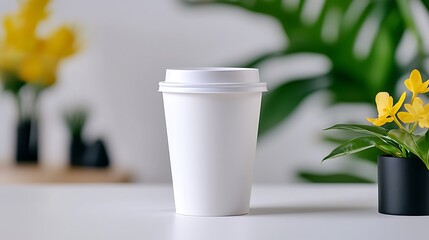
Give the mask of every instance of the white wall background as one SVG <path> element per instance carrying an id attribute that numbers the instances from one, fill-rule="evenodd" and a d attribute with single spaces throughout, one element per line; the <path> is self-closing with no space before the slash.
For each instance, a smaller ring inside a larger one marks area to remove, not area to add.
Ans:
<path id="1" fill-rule="evenodd" d="M 194 8 L 182 4 L 177 0 L 129 0 L 125 1 L 107 0 L 56 0 L 51 6 L 52 13 L 51 18 L 40 31 L 45 32 L 63 22 L 73 23 L 79 30 L 83 47 L 80 53 L 63 64 L 57 85 L 45 93 L 42 99 L 42 141 L 41 156 L 43 164 L 58 165 L 67 164 L 68 137 L 61 115 L 66 108 L 78 104 L 87 104 L 92 110 L 88 128 L 88 138 L 102 136 L 107 139 L 115 166 L 126 167 L 135 172 L 136 180 L 148 182 L 166 182 L 171 181 L 161 95 L 157 92 L 158 82 L 163 80 L 165 69 L 171 67 L 220 66 L 237 63 L 265 52 L 280 50 L 285 43 L 279 26 L 272 19 L 235 8 L 218 5 Z M 369 106 L 342 106 L 326 109 L 329 98 L 328 93 L 319 93 L 307 99 L 299 110 L 285 123 L 260 140 L 255 167 L 255 182 L 275 183 L 296 181 L 295 173 L 297 169 L 309 169 L 324 171 L 346 168 L 352 171 L 357 170 L 370 177 L 375 177 L 375 167 L 361 162 L 338 160 L 320 164 L 321 159 L 327 154 L 331 147 L 320 140 L 321 129 L 340 121 L 363 119 L 374 114 Z M 324 59 L 305 57 L 274 60 L 261 67 L 261 79 L 273 87 L 286 77 L 292 77 L 308 71 L 306 65 L 316 66 L 314 72 L 325 71 L 329 64 Z M 0 159 L 10 163 L 14 153 L 15 111 L 10 95 L 0 94 Z M 0 16 L 16 8 L 16 1 L 0 0 Z"/>

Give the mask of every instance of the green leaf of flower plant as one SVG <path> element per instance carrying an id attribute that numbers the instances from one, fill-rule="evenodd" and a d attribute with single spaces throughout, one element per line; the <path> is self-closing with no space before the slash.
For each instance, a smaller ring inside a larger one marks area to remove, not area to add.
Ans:
<path id="1" fill-rule="evenodd" d="M 418 140 L 417 144 L 419 149 L 421 153 L 421 159 L 429 170 L 429 131 L 427 131 L 425 135 Z"/>
<path id="2" fill-rule="evenodd" d="M 405 157 L 401 150 L 391 145 L 377 145 L 376 147 L 385 153 L 389 155 L 391 155 L 397 157 Z"/>
<path id="3" fill-rule="evenodd" d="M 376 147 L 377 145 L 381 145 L 385 144 L 384 142 L 377 137 L 359 137 L 361 138 L 356 138 L 349 141 L 341 145 L 333 150 L 329 155 L 325 157 L 322 161 L 333 158 L 356 153 L 370 148 Z"/>
<path id="4" fill-rule="evenodd" d="M 423 160 L 422 156 L 422 152 L 419 147 L 417 143 L 418 142 L 419 142 L 422 137 L 420 136 L 414 135 L 402 130 L 395 129 L 389 131 L 388 136 L 390 137 L 404 147 L 404 148 L 418 157 Z M 423 146 L 422 144 L 424 143 L 421 143 L 422 147 Z"/>
<path id="5" fill-rule="evenodd" d="M 379 137 L 384 138 L 388 136 L 388 132 L 385 128 L 374 126 L 363 125 L 357 124 L 338 124 L 331 127 L 324 129 L 327 130 L 333 130 L 331 129 L 340 130 L 345 130 L 363 134 L 371 135 Z"/>

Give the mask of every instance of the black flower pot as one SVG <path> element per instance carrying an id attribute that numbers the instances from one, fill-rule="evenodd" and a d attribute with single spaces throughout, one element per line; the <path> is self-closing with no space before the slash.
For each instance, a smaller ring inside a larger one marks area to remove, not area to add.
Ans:
<path id="1" fill-rule="evenodd" d="M 71 167 L 72 166 L 82 166 L 83 164 L 83 156 L 86 150 L 86 145 L 80 135 L 75 135 L 77 136 L 72 136 L 70 146 L 69 158 Z"/>
<path id="2" fill-rule="evenodd" d="M 110 161 L 109 156 L 107 152 L 107 148 L 104 142 L 100 139 L 98 139 L 98 140 L 91 144 L 87 147 L 82 159 L 82 166 L 88 167 L 99 168 L 105 168 L 109 167 L 110 163 Z"/>
<path id="3" fill-rule="evenodd" d="M 38 161 L 38 132 L 37 121 L 33 120 L 23 120 L 18 123 L 17 129 L 16 150 L 16 162 L 19 164 L 25 164 L 29 163 L 36 164 Z"/>
<path id="4" fill-rule="evenodd" d="M 379 212 L 384 214 L 399 215 L 429 215 L 429 171 L 421 160 L 417 158 L 401 158 L 386 156 L 378 156 L 378 192 Z"/>

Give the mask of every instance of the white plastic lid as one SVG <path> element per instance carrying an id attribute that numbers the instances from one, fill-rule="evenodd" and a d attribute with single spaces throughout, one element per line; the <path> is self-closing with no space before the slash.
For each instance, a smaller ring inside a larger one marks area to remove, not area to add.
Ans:
<path id="1" fill-rule="evenodd" d="M 259 82 L 259 70 L 254 68 L 237 68 L 219 67 L 217 68 L 200 68 L 178 69 L 167 69 L 165 81 L 159 83 L 159 92 L 186 93 L 226 93 L 249 92 L 263 92 L 267 91 L 266 83 Z"/>

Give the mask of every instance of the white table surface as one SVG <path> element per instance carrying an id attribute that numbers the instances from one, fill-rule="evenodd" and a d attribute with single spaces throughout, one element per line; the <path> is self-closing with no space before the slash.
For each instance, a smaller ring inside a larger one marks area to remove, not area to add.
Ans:
<path id="1" fill-rule="evenodd" d="M 63 240 L 74 239 L 78 240 L 89 239 L 96 240 L 125 239 L 181 239 L 188 240 L 197 239 L 201 240 L 210 239 L 216 240 L 239 239 L 289 239 L 293 240 L 308 239 L 328 240 L 343 239 L 351 240 L 386 239 L 390 240 L 399 239 L 429 239 L 429 217 L 409 217 L 382 215 L 377 212 L 377 189 L 375 185 L 311 185 L 269 186 L 257 185 L 253 188 L 250 214 L 242 216 L 228 217 L 194 217 L 175 215 L 172 186 L 168 185 L 121 185 L 46 185 L 24 186 L 0 186 L 0 240 Z"/>

